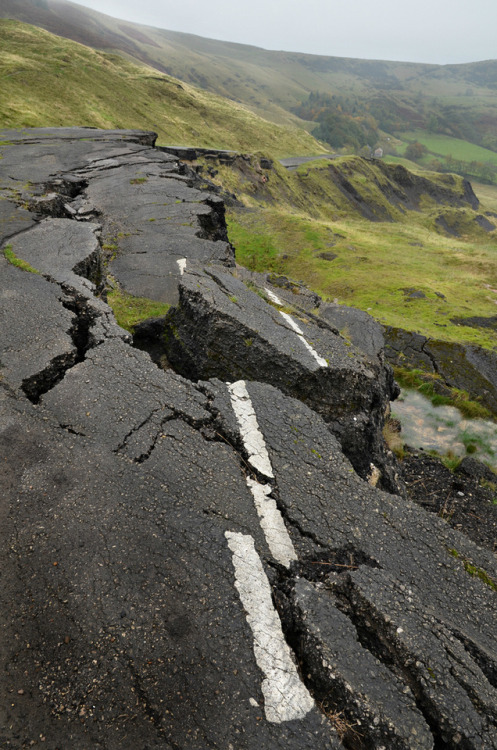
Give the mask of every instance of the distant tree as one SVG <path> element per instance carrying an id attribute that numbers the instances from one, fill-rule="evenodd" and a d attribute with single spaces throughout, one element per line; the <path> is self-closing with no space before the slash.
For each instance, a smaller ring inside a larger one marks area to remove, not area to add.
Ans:
<path id="1" fill-rule="evenodd" d="M 437 159 L 434 159 L 429 162 L 428 166 L 429 170 L 439 172 L 443 172 L 444 170 L 444 166 L 441 160 Z"/>
<path id="2" fill-rule="evenodd" d="M 440 126 L 439 120 L 437 116 L 433 113 L 429 117 L 427 125 L 429 131 L 435 133 L 433 132 L 437 132 Z"/>
<path id="3" fill-rule="evenodd" d="M 375 117 L 362 102 L 358 101 L 354 96 L 333 95 L 317 92 L 311 92 L 306 100 L 293 110 L 301 118 L 316 122 L 317 126 L 313 133 L 315 137 L 328 143 L 334 148 L 357 151 L 368 142 L 375 142 L 378 138 L 378 123 Z"/>
<path id="4" fill-rule="evenodd" d="M 406 149 L 405 153 L 405 157 L 413 161 L 417 161 L 423 157 L 428 151 L 426 147 L 422 144 L 417 141 L 409 143 Z"/>

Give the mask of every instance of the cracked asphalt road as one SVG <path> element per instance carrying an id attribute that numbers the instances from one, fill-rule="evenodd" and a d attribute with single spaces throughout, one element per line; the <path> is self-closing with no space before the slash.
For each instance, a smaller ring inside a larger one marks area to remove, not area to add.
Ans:
<path id="1" fill-rule="evenodd" d="M 169 287 L 187 279 L 201 240 L 211 261 L 209 278 L 229 276 L 229 258 L 219 225 L 219 205 L 211 206 L 211 239 L 206 238 L 206 206 L 172 157 L 157 158 L 150 134 L 50 129 L 5 134 L 1 189 L 12 203 L 12 176 L 26 181 L 32 161 L 31 193 L 42 197 L 46 184 L 60 193 L 64 217 L 31 212 L 23 233 L 17 234 L 27 210 L 13 202 L 3 224 L 3 235 L 41 274 L 28 273 L 0 258 L 0 625 L 0 740 L 4 748 L 165 748 L 191 750 L 322 749 L 359 746 L 373 748 L 497 748 L 497 649 L 496 562 L 494 556 L 405 498 L 373 488 L 356 474 L 329 425 L 307 404 L 252 376 L 239 384 L 234 360 L 232 377 L 197 382 L 158 367 L 129 340 L 98 293 L 100 256 L 96 218 L 105 226 L 132 225 L 135 209 L 143 235 L 128 238 L 122 257 L 138 257 L 137 248 L 164 239 L 162 254 Z M 148 165 L 155 200 L 182 194 L 187 227 L 181 237 L 182 268 L 170 248 L 171 238 L 142 219 L 150 204 L 149 183 L 130 183 L 130 169 Z M 278 312 L 256 295 L 243 297 L 241 317 L 263 320 L 271 336 L 277 336 L 267 321 Z M 282 338 L 273 342 L 284 353 L 294 333 L 279 325 Z M 243 320 L 230 317 L 234 339 L 240 338 Z M 105 202 L 104 179 L 112 177 L 116 190 Z M 345 717 L 345 725 L 338 734 L 336 716 Z M 317 367 L 302 347 L 309 368 Z M 167 179 L 154 171 L 159 161 Z"/>

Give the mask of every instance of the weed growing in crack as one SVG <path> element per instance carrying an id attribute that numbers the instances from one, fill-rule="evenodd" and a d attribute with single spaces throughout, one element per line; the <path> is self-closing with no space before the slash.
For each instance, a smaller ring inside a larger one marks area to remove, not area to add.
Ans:
<path id="1" fill-rule="evenodd" d="M 344 715 L 343 711 L 338 711 L 322 703 L 318 703 L 319 706 L 323 714 L 327 717 L 337 733 L 341 741 L 346 741 L 348 746 L 354 747 L 361 745 L 361 739 L 362 735 L 357 731 L 356 727 L 360 725 L 356 723 L 351 723 Z"/>
<path id="2" fill-rule="evenodd" d="M 449 554 L 456 559 L 462 562 L 465 570 L 468 574 L 479 579 L 494 591 L 497 591 L 497 580 L 488 575 L 488 573 L 483 569 L 473 564 L 468 558 L 463 555 L 455 548 L 446 548 Z"/>
<path id="3" fill-rule="evenodd" d="M 497 476 L 496 478 L 496 482 L 490 481 L 484 478 L 481 479 L 479 483 L 481 487 L 482 487 L 489 490 L 494 493 L 497 492 Z"/>
<path id="4" fill-rule="evenodd" d="M 457 456 L 450 450 L 448 453 L 441 457 L 442 462 L 444 466 L 448 469 L 453 472 L 458 468 L 462 460 L 461 456 Z"/>
<path id="5" fill-rule="evenodd" d="M 456 407 L 462 415 L 470 419 L 479 418 L 489 420 L 492 416 L 490 410 L 485 407 L 477 400 L 471 399 L 469 393 L 460 389 L 446 387 L 440 375 L 426 372 L 418 369 L 409 370 L 401 367 L 393 367 L 395 378 L 402 388 L 416 390 L 429 399 L 434 406 L 442 406 L 446 405 Z"/>
<path id="6" fill-rule="evenodd" d="M 117 286 L 107 292 L 107 300 L 109 305 L 113 311 L 118 324 L 126 330 L 133 333 L 136 324 L 149 318 L 162 317 L 168 312 L 170 305 L 145 298 L 136 297 L 120 289 Z"/>
<path id="7" fill-rule="evenodd" d="M 383 437 L 388 447 L 399 460 L 403 460 L 406 454 L 404 441 L 401 434 L 398 421 L 393 419 L 387 419 L 383 428 Z"/>

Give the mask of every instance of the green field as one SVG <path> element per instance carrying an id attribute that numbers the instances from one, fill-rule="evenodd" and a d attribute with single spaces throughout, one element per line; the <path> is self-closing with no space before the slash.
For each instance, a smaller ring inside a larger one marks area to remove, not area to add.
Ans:
<path id="1" fill-rule="evenodd" d="M 427 133 L 426 131 L 419 130 L 415 131 L 410 131 L 402 134 L 402 138 L 408 141 L 417 141 L 425 146 L 428 150 L 434 154 L 442 156 L 447 156 L 451 155 L 455 159 L 469 162 L 474 161 L 493 164 L 497 166 L 497 153 L 488 149 L 481 147 L 467 141 L 435 133 Z"/>

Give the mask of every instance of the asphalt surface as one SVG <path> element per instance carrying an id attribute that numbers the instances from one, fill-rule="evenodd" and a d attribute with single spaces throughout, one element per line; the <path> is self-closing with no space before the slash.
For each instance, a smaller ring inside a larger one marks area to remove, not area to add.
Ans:
<path id="1" fill-rule="evenodd" d="M 0 742 L 4 748 L 228 750 L 367 748 L 497 748 L 497 622 L 495 557 L 437 517 L 400 496 L 379 490 L 355 472 L 331 426 L 301 394 L 271 383 L 271 373 L 283 360 L 305 379 L 329 369 L 325 351 L 348 363 L 354 403 L 347 405 L 350 418 L 363 412 L 372 393 L 386 400 L 389 384 L 378 340 L 370 333 L 351 353 L 332 324 L 305 320 L 262 299 L 233 276 L 233 253 L 223 234 L 222 207 L 216 198 L 198 191 L 173 156 L 153 150 L 153 134 L 67 129 L 2 133 L 1 184 L 2 234 L 15 254 L 39 272 L 25 271 L 0 256 Z M 109 272 L 130 292 L 179 303 L 168 317 L 169 334 L 189 349 L 190 367 L 162 370 L 120 329 L 100 292 Z M 218 330 L 224 371 L 204 370 L 198 331 L 203 320 L 204 331 Z M 247 326 L 258 333 L 259 367 L 240 374 L 239 349 Z M 119 247 L 114 257 L 102 247 L 112 235 Z M 226 342 L 232 333 L 231 361 Z"/>

